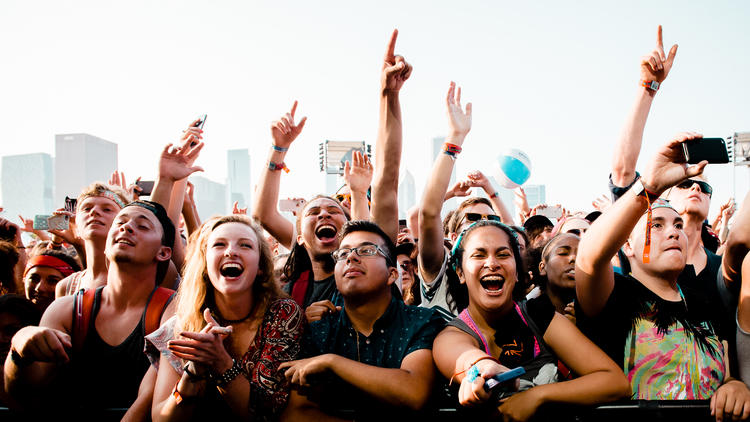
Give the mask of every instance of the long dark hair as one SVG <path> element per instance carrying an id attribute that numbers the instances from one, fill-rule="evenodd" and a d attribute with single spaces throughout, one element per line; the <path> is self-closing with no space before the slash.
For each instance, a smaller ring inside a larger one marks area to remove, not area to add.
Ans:
<path id="1" fill-rule="evenodd" d="M 312 263 L 310 257 L 306 248 L 298 243 L 296 239 L 292 239 L 293 243 L 289 256 L 285 264 L 283 271 L 286 278 L 290 283 L 296 282 L 303 273 L 312 269 Z M 301 234 L 301 223 L 304 212 L 308 204 L 317 199 L 322 198 L 329 199 L 339 206 L 348 220 L 350 219 L 349 214 L 337 199 L 324 195 L 316 195 L 309 200 L 303 208 L 297 213 L 296 226 L 297 234 Z M 332 272 L 335 266 L 335 262 L 331 256 L 326 260 L 324 268 L 328 272 Z"/>
<path id="2" fill-rule="evenodd" d="M 462 245 L 469 233 L 479 228 L 489 226 L 498 228 L 507 234 L 513 254 L 516 267 L 516 282 L 513 291 L 513 300 L 522 300 L 525 296 L 525 287 L 527 283 L 528 274 L 525 270 L 524 262 L 520 252 L 520 247 L 517 238 L 518 234 L 508 226 L 500 222 L 488 220 L 481 220 L 474 223 L 462 231 L 457 239 L 449 260 L 449 268 L 445 271 L 450 279 L 455 278 L 455 282 L 459 283 L 463 290 L 458 293 L 462 296 L 453 296 L 457 306 L 462 310 L 469 305 L 468 290 L 464 284 L 461 284 L 456 273 L 456 268 L 461 266 L 464 250 Z M 451 283 L 449 283 L 449 292 L 451 287 Z"/>

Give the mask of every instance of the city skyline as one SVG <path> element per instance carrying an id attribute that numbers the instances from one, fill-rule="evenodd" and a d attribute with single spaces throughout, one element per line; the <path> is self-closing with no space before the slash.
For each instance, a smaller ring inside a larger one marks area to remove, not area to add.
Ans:
<path id="1" fill-rule="evenodd" d="M 154 179 L 159 153 L 166 143 L 179 141 L 182 129 L 204 112 L 208 114 L 204 135 L 206 145 L 198 161 L 209 180 L 224 181 L 226 150 L 249 148 L 253 179 L 264 165 L 271 145 L 270 124 L 289 110 L 294 100 L 299 100 L 297 117 L 308 116 L 307 125 L 285 158 L 291 172 L 282 176 L 280 196 L 308 196 L 323 189 L 316 158 L 318 143 L 325 139 L 355 139 L 374 144 L 377 133 L 379 72 L 386 43 L 394 27 L 400 30 L 395 50 L 415 67 L 401 92 L 403 123 L 403 161 L 414 175 L 418 198 L 426 183 L 432 162 L 430 139 L 447 133 L 445 94 L 450 80 L 462 87 L 462 101 L 474 103 L 473 125 L 455 165 L 458 180 L 474 169 L 493 175 L 495 157 L 508 148 L 522 149 L 532 160 L 531 184 L 546 184 L 548 202 L 590 212 L 593 199 L 606 192 L 613 150 L 638 89 L 640 57 L 654 49 L 657 25 L 663 25 L 664 45 L 680 44 L 674 67 L 656 96 L 646 128 L 637 169 L 642 170 L 657 148 L 679 131 L 693 130 L 715 138 L 750 130 L 745 99 L 750 97 L 749 56 L 743 53 L 750 41 L 746 23 L 750 16 L 750 4 L 744 2 L 636 1 L 619 3 L 538 1 L 534 2 L 407 2 L 347 3 L 338 1 L 273 3 L 230 0 L 213 4 L 187 0 L 177 12 L 171 3 L 136 0 L 127 4 L 77 0 L 64 3 L 42 0 L 33 3 L 13 1 L 0 17 L 0 37 L 7 40 L 0 80 L 4 95 L 0 110 L 4 118 L 3 154 L 53 153 L 55 133 L 91 133 L 119 144 L 120 169 L 130 178 Z M 705 171 L 714 188 L 710 217 L 735 189 L 738 201 L 748 192 L 749 170 L 713 164 Z M 293 54 L 281 53 L 279 46 L 289 46 Z M 185 57 L 196 57 L 188 67 Z"/>

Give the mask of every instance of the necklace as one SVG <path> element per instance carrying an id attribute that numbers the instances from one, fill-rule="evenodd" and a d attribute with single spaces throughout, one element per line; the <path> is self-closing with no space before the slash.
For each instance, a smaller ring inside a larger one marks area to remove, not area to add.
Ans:
<path id="1" fill-rule="evenodd" d="M 248 314 L 244 317 L 236 320 L 226 319 L 223 317 L 217 307 L 216 311 L 212 311 L 212 316 L 220 322 L 222 326 L 241 323 L 249 319 L 253 315 L 254 311 L 254 307 L 252 307 Z"/>

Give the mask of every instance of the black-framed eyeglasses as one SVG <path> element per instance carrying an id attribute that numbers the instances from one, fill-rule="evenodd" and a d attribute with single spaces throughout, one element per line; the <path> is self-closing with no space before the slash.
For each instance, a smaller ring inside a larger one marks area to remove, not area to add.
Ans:
<path id="1" fill-rule="evenodd" d="M 702 192 L 710 196 L 713 190 L 711 186 L 707 182 L 696 180 L 688 179 L 675 186 L 681 189 L 688 189 L 692 188 L 693 184 L 697 184 Z"/>
<path id="2" fill-rule="evenodd" d="M 379 253 L 386 259 L 386 261 L 390 262 L 390 258 L 379 246 L 372 244 L 366 244 L 361 246 L 353 248 L 341 248 L 336 250 L 331 253 L 335 261 L 341 261 L 347 259 L 350 253 L 354 252 L 357 256 L 362 257 L 374 256 Z"/>
<path id="3" fill-rule="evenodd" d="M 482 220 L 487 220 L 492 221 L 501 222 L 500 216 L 492 214 L 469 213 L 464 214 L 464 219 L 471 222 L 474 222 Z"/>

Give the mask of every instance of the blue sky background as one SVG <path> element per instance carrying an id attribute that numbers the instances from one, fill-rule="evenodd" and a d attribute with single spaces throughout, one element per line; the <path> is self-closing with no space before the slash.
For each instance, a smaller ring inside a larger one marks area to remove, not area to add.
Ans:
<path id="1" fill-rule="evenodd" d="M 158 154 L 165 143 L 176 141 L 183 127 L 199 114 L 207 113 L 204 153 L 199 160 L 209 178 L 223 182 L 226 172 L 226 148 L 251 148 L 254 181 L 268 151 L 270 122 L 286 111 L 295 98 L 300 101 L 298 113 L 309 117 L 307 126 L 286 159 L 292 173 L 283 176 L 282 195 L 306 196 L 323 190 L 317 167 L 317 144 L 325 139 L 374 141 L 377 124 L 379 69 L 391 29 L 400 29 L 396 51 L 414 65 L 414 72 L 401 93 L 404 121 L 404 163 L 411 169 L 421 193 L 431 158 L 427 152 L 431 138 L 446 133 L 444 96 L 451 79 L 463 86 L 464 100 L 474 102 L 474 125 L 457 164 L 459 178 L 475 168 L 492 173 L 492 159 L 501 151 L 515 146 L 530 154 L 533 164 L 531 183 L 546 183 L 548 199 L 574 209 L 591 210 L 590 201 L 605 191 L 613 147 L 637 91 L 639 58 L 654 49 L 657 25 L 663 24 L 665 48 L 680 44 L 674 68 L 657 96 L 646 129 L 639 168 L 660 144 L 680 130 L 696 130 L 708 136 L 727 136 L 736 131 L 750 131 L 750 29 L 750 3 L 737 1 L 524 2 L 382 1 L 256 2 L 244 1 L 5 1 L 0 20 L 0 114 L 3 118 L 2 155 L 44 151 L 53 153 L 55 133 L 85 132 L 119 143 L 120 168 L 130 177 L 154 178 Z M 714 166 L 707 171 L 715 190 L 713 210 L 732 193 L 730 166 Z M 737 195 L 741 198 L 748 189 L 748 169 L 737 171 Z"/>

